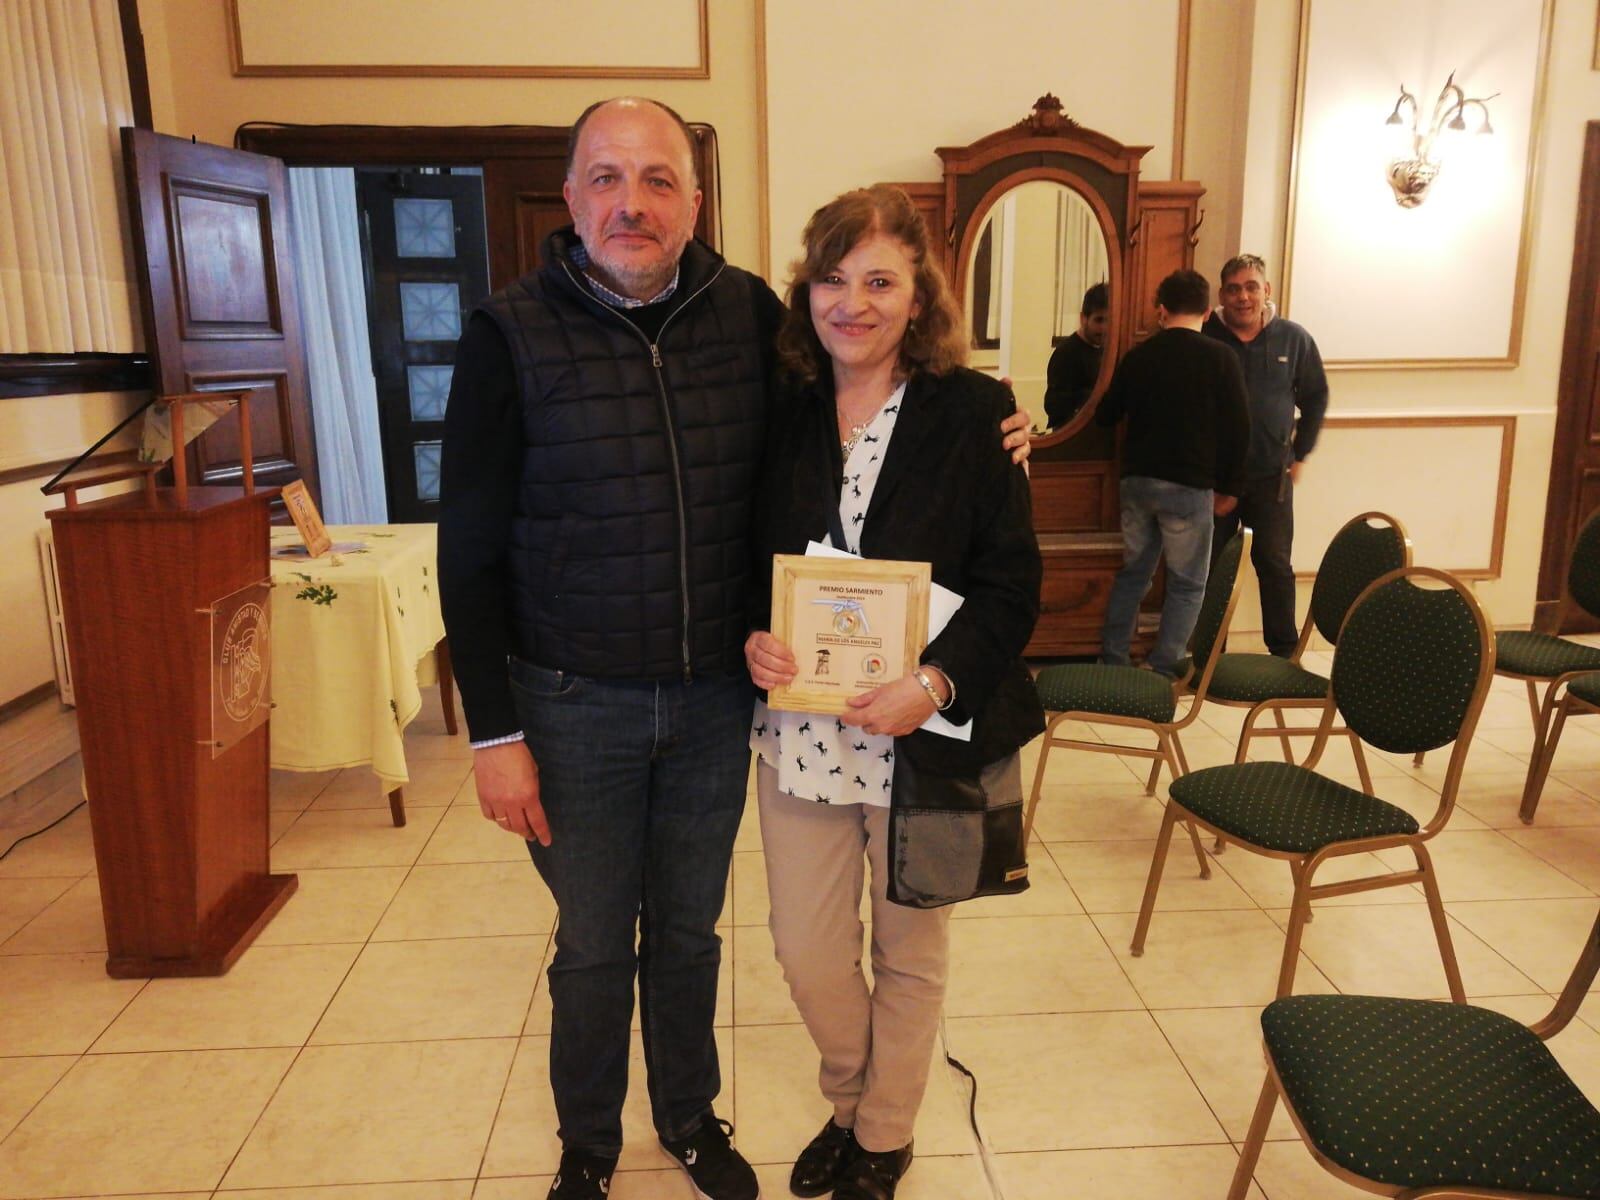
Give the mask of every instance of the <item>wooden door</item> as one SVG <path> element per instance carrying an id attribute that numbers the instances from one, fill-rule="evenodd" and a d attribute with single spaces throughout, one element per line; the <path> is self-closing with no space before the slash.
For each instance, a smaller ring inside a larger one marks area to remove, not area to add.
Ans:
<path id="1" fill-rule="evenodd" d="M 572 222 L 561 190 L 565 175 L 565 140 L 551 140 L 541 148 L 544 153 L 530 153 L 525 157 L 488 160 L 484 165 L 484 196 L 489 239 L 490 289 L 499 290 L 539 267 L 543 244 L 550 233 Z"/>
<path id="2" fill-rule="evenodd" d="M 278 159 L 156 134 L 146 129 L 123 128 L 122 136 L 147 342 L 158 392 L 163 394 L 256 388 L 250 407 L 255 478 L 263 486 L 278 486 L 300 478 L 318 495 L 314 438 L 294 271 L 285 167 Z M 242 472 L 237 421 L 223 419 L 189 446 L 189 479 L 204 484 L 236 484 Z"/>
<path id="3" fill-rule="evenodd" d="M 358 168 L 355 173 L 369 283 L 368 322 L 380 419 L 389 520 L 399 523 L 433 522 L 438 519 L 439 458 L 456 347 L 466 317 L 489 292 L 482 177 L 480 173 L 427 173 L 415 168 Z"/>
<path id="4" fill-rule="evenodd" d="M 1581 523 L 1600 506 L 1600 228 L 1600 123 L 1587 124 L 1563 355 L 1559 380 L 1557 415 L 1534 619 L 1535 628 L 1549 632 L 1595 632 L 1600 625 L 1574 604 L 1563 604 L 1567 571 L 1576 535 Z"/>

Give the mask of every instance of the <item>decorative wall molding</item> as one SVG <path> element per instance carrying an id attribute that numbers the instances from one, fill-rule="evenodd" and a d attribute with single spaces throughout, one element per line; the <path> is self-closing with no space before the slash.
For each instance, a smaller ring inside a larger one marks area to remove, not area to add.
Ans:
<path id="1" fill-rule="evenodd" d="M 1170 180 L 1182 180 L 1184 167 L 1187 111 L 1187 101 L 1192 13 L 1192 0 L 1178 0 L 1178 21 L 1171 162 L 1169 176 Z"/>
<path id="2" fill-rule="evenodd" d="M 1554 0 L 1506 0 L 1488 9 L 1469 0 L 1423 0 L 1399 8 L 1381 0 L 1303 0 L 1285 260 L 1278 298 L 1285 313 L 1314 330 L 1330 369 L 1504 369 L 1518 365 L 1532 239 L 1530 234 Z M 1501 93 L 1491 101 L 1494 136 L 1463 135 L 1464 154 L 1448 159 L 1425 203 L 1410 210 L 1396 205 L 1385 176 L 1385 117 L 1402 84 L 1416 94 L 1425 116 L 1452 70 L 1471 94 Z"/>
<path id="3" fill-rule="evenodd" d="M 523 0 L 480 0 L 468 10 L 439 0 L 408 0 L 404 22 L 383 19 L 393 0 L 343 0 L 335 6 L 320 0 L 227 0 L 227 18 L 233 73 L 237 76 L 340 76 L 709 79 L 710 67 L 707 0 L 604 0 L 547 0 L 534 6 Z M 589 60 L 604 53 L 619 56 L 611 65 L 595 65 Z"/>
<path id="4" fill-rule="evenodd" d="M 1329 538 L 1351 514 L 1366 510 L 1386 511 L 1404 524 L 1414 543 L 1414 561 L 1472 580 L 1501 578 L 1518 416 L 1511 414 L 1329 416 L 1316 451 L 1307 461 L 1297 488 L 1295 565 L 1297 578 L 1311 579 Z M 1358 449 L 1348 438 L 1353 432 L 1362 444 Z"/>

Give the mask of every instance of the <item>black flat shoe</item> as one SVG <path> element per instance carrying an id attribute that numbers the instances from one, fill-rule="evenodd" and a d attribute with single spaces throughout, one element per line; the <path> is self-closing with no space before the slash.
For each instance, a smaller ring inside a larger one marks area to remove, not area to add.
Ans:
<path id="1" fill-rule="evenodd" d="M 792 1170 L 789 1183 L 790 1189 L 795 1196 L 809 1198 L 822 1196 L 834 1190 L 844 1169 L 859 1149 L 852 1130 L 838 1126 L 830 1119 L 821 1130 L 799 1154 Z"/>
<path id="2" fill-rule="evenodd" d="M 833 1195 L 835 1200 L 893 1200 L 898 1183 L 910 1166 L 913 1158 L 912 1143 L 899 1149 L 883 1152 L 871 1152 L 859 1148 L 836 1184 Z"/>

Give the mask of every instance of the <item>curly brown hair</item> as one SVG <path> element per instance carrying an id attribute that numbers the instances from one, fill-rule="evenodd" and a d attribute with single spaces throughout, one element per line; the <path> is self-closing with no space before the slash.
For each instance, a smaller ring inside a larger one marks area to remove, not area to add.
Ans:
<path id="1" fill-rule="evenodd" d="M 815 212 L 806 225 L 803 237 L 804 255 L 791 266 L 791 279 L 786 300 L 788 313 L 777 340 L 780 360 L 785 369 L 808 383 L 816 378 L 829 359 L 814 329 L 809 302 L 809 283 L 830 271 L 863 240 L 879 232 L 902 242 L 915 268 L 913 284 L 921 312 L 908 325 L 900 347 L 898 373 L 906 378 L 920 370 L 940 376 L 965 363 L 969 341 L 964 320 L 942 269 L 932 254 L 928 228 L 905 190 L 891 185 L 877 185 L 844 193 Z"/>

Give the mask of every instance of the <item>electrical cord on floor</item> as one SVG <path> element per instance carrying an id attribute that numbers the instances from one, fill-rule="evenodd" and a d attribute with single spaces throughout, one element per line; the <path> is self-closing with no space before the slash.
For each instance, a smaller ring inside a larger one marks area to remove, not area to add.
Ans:
<path id="1" fill-rule="evenodd" d="M 86 801 L 81 801 L 65 813 L 44 827 L 20 838 L 2 853 L 0 853 L 0 860 L 4 860 L 15 848 L 32 839 L 38 837 L 59 825 L 79 809 L 83 807 Z"/>
<path id="2" fill-rule="evenodd" d="M 1004 1200 L 1004 1195 L 992 1149 L 978 1120 L 977 1111 L 978 1082 L 975 1074 L 951 1053 L 946 1017 L 941 1013 L 939 1031 L 945 1063 L 965 1077 L 970 1086 L 968 1108 L 969 1124 L 976 1142 L 979 1161 L 988 1186 L 990 1200 Z"/>

